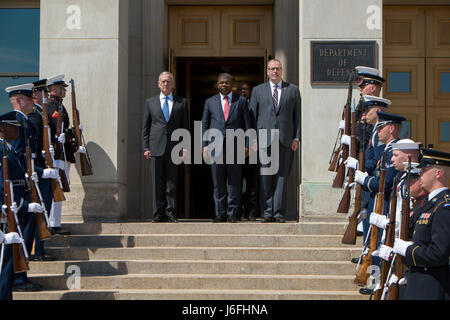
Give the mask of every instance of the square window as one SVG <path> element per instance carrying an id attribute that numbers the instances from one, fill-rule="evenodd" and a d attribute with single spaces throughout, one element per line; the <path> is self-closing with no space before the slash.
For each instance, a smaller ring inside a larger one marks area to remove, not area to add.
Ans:
<path id="1" fill-rule="evenodd" d="M 0 9 L 0 73 L 39 73 L 39 58 L 40 36 L 40 9 Z"/>
<path id="2" fill-rule="evenodd" d="M 450 121 L 444 121 L 440 122 L 440 141 L 443 142 L 450 142 Z"/>
<path id="3" fill-rule="evenodd" d="M 440 75 L 440 84 L 441 92 L 444 93 L 450 93 L 450 72 L 441 72 Z"/>
<path id="4" fill-rule="evenodd" d="M 402 122 L 402 127 L 400 135 L 400 139 L 411 139 L 411 121 L 409 120 L 407 121 Z"/>
<path id="5" fill-rule="evenodd" d="M 388 87 L 389 92 L 394 93 L 407 93 L 411 92 L 411 73 L 409 72 L 389 72 L 388 79 L 389 82 Z"/>
<path id="6" fill-rule="evenodd" d="M 34 82 L 40 79 L 37 77 L 0 77 L 0 114 L 3 114 L 12 111 L 13 109 L 10 103 L 8 94 L 6 93 L 5 88 L 33 82 Z"/>

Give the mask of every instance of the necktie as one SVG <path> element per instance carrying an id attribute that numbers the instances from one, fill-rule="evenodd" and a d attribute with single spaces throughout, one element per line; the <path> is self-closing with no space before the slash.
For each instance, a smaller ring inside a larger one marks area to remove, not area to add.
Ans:
<path id="1" fill-rule="evenodd" d="M 224 113 L 225 121 L 227 121 L 229 116 L 230 110 L 229 97 L 227 96 L 223 98 L 225 99 Z"/>
<path id="2" fill-rule="evenodd" d="M 168 97 L 165 97 L 165 102 L 163 106 L 163 111 L 164 117 L 167 123 L 168 122 L 169 122 L 170 117 L 170 113 L 168 101 Z"/>
<path id="3" fill-rule="evenodd" d="M 279 97 L 278 94 L 278 85 L 275 85 L 274 90 L 273 97 L 274 107 L 276 112 L 278 111 L 279 103 L 278 105 L 279 100 L 278 102 Z"/>

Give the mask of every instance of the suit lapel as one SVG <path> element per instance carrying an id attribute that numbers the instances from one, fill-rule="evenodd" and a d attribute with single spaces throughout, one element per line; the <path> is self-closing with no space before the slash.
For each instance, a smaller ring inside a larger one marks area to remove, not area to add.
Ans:
<path id="1" fill-rule="evenodd" d="M 221 118 L 224 123 L 226 122 L 225 119 L 224 112 L 222 107 L 221 96 L 219 93 L 217 96 L 216 94 L 216 103 L 215 103 L 217 108 L 216 110 L 219 114 Z"/>
<path id="2" fill-rule="evenodd" d="M 283 82 L 282 83 L 282 90 L 281 97 L 279 103 L 278 113 L 276 114 L 279 114 L 283 106 L 286 99 L 287 89 L 289 87 L 289 83 Z"/>
<path id="3" fill-rule="evenodd" d="M 178 109 L 179 103 L 177 97 L 173 96 L 173 101 L 174 99 L 173 103 L 172 112 L 170 113 L 169 122 L 171 121 L 174 114 L 175 114 L 177 107 Z"/>
<path id="4" fill-rule="evenodd" d="M 237 106 L 240 96 L 235 94 L 232 94 L 232 100 L 230 108 L 230 111 L 227 123 L 230 120 L 232 115 L 234 111 L 237 107 Z"/>

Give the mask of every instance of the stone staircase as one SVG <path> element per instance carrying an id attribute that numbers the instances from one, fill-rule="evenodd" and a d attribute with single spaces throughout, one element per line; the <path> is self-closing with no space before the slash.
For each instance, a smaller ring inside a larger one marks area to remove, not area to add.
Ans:
<path id="1" fill-rule="evenodd" d="M 361 237 L 355 246 L 342 245 L 341 240 L 345 224 L 343 217 L 321 218 L 310 217 L 302 219 L 301 223 L 267 224 L 245 222 L 236 224 L 213 224 L 209 222 L 193 222 L 185 221 L 175 224 L 131 223 L 71 223 L 63 225 L 73 233 L 68 237 L 56 236 L 47 243 L 47 253 L 58 258 L 57 262 L 43 262 L 31 263 L 29 277 L 31 281 L 41 284 L 46 291 L 34 293 L 14 293 L 14 300 L 63 300 L 67 299 L 98 300 L 253 300 L 363 300 L 367 298 L 358 294 L 358 287 L 353 284 L 356 266 L 348 261 L 360 253 Z M 68 280 L 73 277 L 73 265 L 81 272 L 80 288 L 68 290 Z"/>

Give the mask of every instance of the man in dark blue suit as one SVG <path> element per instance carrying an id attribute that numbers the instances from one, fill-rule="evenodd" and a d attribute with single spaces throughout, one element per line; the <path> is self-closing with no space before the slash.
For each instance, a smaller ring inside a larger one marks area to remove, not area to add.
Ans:
<path id="1" fill-rule="evenodd" d="M 282 81 L 283 68 L 279 60 L 269 60 L 267 73 L 270 81 L 259 85 L 253 89 L 250 105 L 251 117 L 259 136 L 258 146 L 261 159 L 261 152 L 274 159 L 278 159 L 278 170 L 274 175 L 264 171 L 274 163 L 261 165 L 260 180 L 260 201 L 263 223 L 273 222 L 284 223 L 285 221 L 288 177 L 291 170 L 295 152 L 299 149 L 301 136 L 301 98 L 299 88 L 292 84 Z M 273 154 L 275 138 L 279 144 L 279 154 Z M 263 139 L 260 135 L 268 130 L 267 139 Z M 279 135 L 271 134 L 272 130 L 277 130 Z"/>
<path id="2" fill-rule="evenodd" d="M 202 131 L 204 135 L 211 129 L 216 129 L 221 133 L 223 140 L 217 141 L 213 141 L 214 144 L 218 143 L 218 148 L 215 150 L 210 150 L 207 141 L 203 141 L 203 153 L 205 158 L 210 156 L 216 159 L 220 158 L 224 161 L 213 161 L 212 166 L 212 174 L 214 187 L 215 217 L 212 222 L 229 222 L 233 223 L 237 221 L 237 212 L 241 198 L 241 188 L 242 166 L 238 164 L 236 155 L 243 154 L 248 155 L 248 140 L 246 140 L 245 150 L 239 150 L 234 141 L 227 141 L 227 130 L 235 130 L 242 129 L 244 132 L 252 126 L 250 125 L 246 99 L 240 95 L 232 93 L 232 76 L 225 73 L 218 76 L 218 84 L 219 94 L 207 99 L 205 104 L 202 122 Z M 232 145 L 235 157 L 231 157 L 228 153 L 232 150 L 227 149 L 227 144 Z"/>

